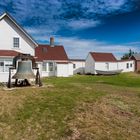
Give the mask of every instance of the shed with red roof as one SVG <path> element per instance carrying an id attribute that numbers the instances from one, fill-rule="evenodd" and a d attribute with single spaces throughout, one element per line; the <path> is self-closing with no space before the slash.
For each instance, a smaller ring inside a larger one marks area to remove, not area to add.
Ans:
<path id="1" fill-rule="evenodd" d="M 85 66 L 85 73 L 88 74 L 97 74 L 96 70 L 97 71 L 111 71 L 122 70 L 122 72 L 127 72 L 134 71 L 134 62 L 130 60 L 124 61 L 126 62 L 122 61 L 118 61 L 112 53 L 96 52 L 89 52 L 89 53 L 86 59 Z"/>

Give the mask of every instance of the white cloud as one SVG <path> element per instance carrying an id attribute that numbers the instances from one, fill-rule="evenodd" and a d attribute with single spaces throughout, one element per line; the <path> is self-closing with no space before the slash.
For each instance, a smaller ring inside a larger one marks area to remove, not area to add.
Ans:
<path id="1" fill-rule="evenodd" d="M 26 27 L 25 30 L 31 35 L 35 36 L 36 38 L 36 36 L 39 37 L 37 36 L 43 37 L 44 35 L 53 34 L 54 31 L 52 29 L 44 27 L 45 26 L 42 26 L 38 28 L 33 27 L 35 28 L 31 27 Z M 41 38 L 40 37 L 40 39 L 41 39 Z"/>
<path id="2" fill-rule="evenodd" d="M 130 45 L 131 47 L 131 45 L 136 46 L 140 46 L 140 41 L 138 41 L 134 42 L 126 43 L 126 45 Z"/>
<path id="3" fill-rule="evenodd" d="M 70 58 L 86 58 L 86 57 L 88 53 L 93 51 L 96 52 L 110 52 L 116 55 L 117 58 L 120 58 L 123 54 L 128 52 L 130 48 L 131 49 L 135 52 L 140 52 L 140 47 L 139 49 L 140 43 L 140 42 L 132 42 L 124 44 L 110 44 L 106 42 L 102 42 L 95 39 L 90 40 L 88 39 L 80 39 L 77 37 L 64 37 L 57 35 L 53 35 L 53 36 L 55 39 L 55 44 L 60 44 L 64 46 L 67 53 Z M 46 34 L 41 34 L 42 31 L 43 33 L 43 29 L 26 28 L 27 32 L 33 35 L 34 38 L 40 43 L 49 43 L 50 36 Z M 51 30 L 50 31 L 51 33 Z"/>
<path id="4" fill-rule="evenodd" d="M 69 57 L 72 58 L 86 58 L 87 54 L 91 51 L 98 52 L 110 52 L 114 54 L 119 58 L 125 53 L 127 53 L 129 50 L 130 49 L 135 52 L 140 52 L 140 47 L 139 49 L 140 43 L 140 42 L 133 42 L 122 44 L 110 44 L 106 42 L 102 42 L 95 39 L 90 40 L 88 39 L 80 39 L 77 37 L 63 37 L 58 35 L 52 34 L 52 35 L 55 39 L 55 43 L 58 44 L 60 44 L 64 46 L 67 52 Z M 31 28 L 26 28 L 27 32 L 31 34 L 36 40 L 37 41 L 41 43 L 49 43 L 50 36 L 49 34 L 41 33 L 44 32 L 43 28 L 39 29 Z M 45 30 L 45 32 L 52 32 L 50 29 L 50 31 Z"/>
<path id="5" fill-rule="evenodd" d="M 58 37 L 55 38 L 56 42 L 58 42 L 60 44 L 64 45 L 65 48 L 70 58 L 86 58 L 86 57 L 88 53 L 89 52 L 93 52 L 91 51 L 98 52 L 110 52 L 116 55 L 117 59 L 118 58 L 129 51 L 129 49 L 131 49 L 136 52 L 139 52 L 140 50 L 138 46 L 128 45 L 122 45 L 124 44 L 117 45 L 113 44 L 109 44 L 105 42 L 101 42 L 96 40 L 89 40 L 74 38 Z"/>
<path id="6" fill-rule="evenodd" d="M 76 30 L 79 29 L 83 29 L 91 27 L 95 27 L 99 25 L 101 22 L 96 20 L 95 21 L 89 20 L 82 19 L 78 20 L 73 20 L 68 23 L 68 27 L 69 26 L 74 29 Z"/>

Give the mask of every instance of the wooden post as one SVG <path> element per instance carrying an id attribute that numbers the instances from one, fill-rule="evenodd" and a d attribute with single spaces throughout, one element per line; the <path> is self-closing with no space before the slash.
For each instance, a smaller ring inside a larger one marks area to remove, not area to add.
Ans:
<path id="1" fill-rule="evenodd" d="M 38 71 L 38 75 L 39 83 L 38 82 L 39 86 L 42 86 L 41 78 L 40 77 L 40 73 Z"/>
<path id="2" fill-rule="evenodd" d="M 36 85 L 40 83 L 39 82 L 38 76 L 39 72 L 38 68 L 36 68 L 37 70 L 35 82 Z"/>
<path id="3" fill-rule="evenodd" d="M 36 78 L 35 83 L 37 85 L 42 86 L 41 78 L 40 77 L 39 68 L 37 68 Z"/>
<path id="4" fill-rule="evenodd" d="M 9 74 L 8 83 L 7 87 L 10 88 L 11 88 L 11 68 L 9 68 Z"/>

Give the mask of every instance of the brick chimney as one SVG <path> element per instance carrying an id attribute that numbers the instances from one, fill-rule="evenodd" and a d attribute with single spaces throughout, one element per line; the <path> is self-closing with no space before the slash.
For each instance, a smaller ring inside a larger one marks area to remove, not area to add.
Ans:
<path id="1" fill-rule="evenodd" d="M 54 38 L 52 37 L 50 37 L 50 47 L 54 47 Z"/>

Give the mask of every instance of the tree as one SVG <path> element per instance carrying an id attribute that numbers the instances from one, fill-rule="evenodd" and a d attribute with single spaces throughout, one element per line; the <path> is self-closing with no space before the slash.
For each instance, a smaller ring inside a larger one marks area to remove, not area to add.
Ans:
<path id="1" fill-rule="evenodd" d="M 129 48 L 129 52 L 124 54 L 121 59 L 122 60 L 128 59 L 134 54 L 136 53 L 130 49 Z"/>

